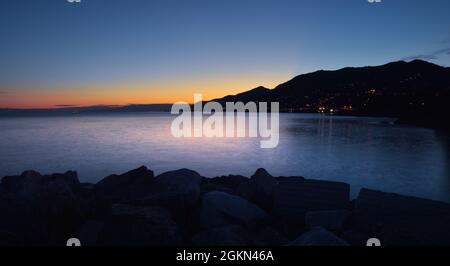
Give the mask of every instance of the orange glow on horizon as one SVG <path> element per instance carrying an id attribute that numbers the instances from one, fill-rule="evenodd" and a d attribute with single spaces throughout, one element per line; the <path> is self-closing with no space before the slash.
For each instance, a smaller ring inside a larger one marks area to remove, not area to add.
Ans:
<path id="1" fill-rule="evenodd" d="M 213 79 L 205 81 L 189 80 L 156 83 L 149 85 L 144 83 L 127 85 L 122 84 L 110 86 L 103 85 L 99 86 L 68 87 L 40 89 L 41 88 L 0 89 L 4 92 L 0 95 L 0 108 L 55 108 L 69 106 L 121 105 L 136 104 L 171 104 L 182 101 L 184 102 L 193 103 L 193 95 L 196 93 L 202 93 L 204 100 L 210 100 L 242 92 L 261 86 L 272 88 L 288 78 L 288 75 L 281 75 L 274 77 L 273 74 L 271 78 L 266 77 L 263 81 L 260 77 L 248 78 L 227 78 Z"/>

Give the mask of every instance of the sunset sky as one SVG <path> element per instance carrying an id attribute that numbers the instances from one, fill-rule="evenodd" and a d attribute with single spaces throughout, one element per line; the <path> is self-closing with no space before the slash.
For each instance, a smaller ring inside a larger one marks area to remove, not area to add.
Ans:
<path id="1" fill-rule="evenodd" d="M 398 0 L 387 0 L 373 5 L 366 0 L 291 0 L 91 0 L 81 0 L 80 4 L 70 3 L 65 0 L 0 0 L 0 108 L 41 108 L 72 105 L 122 104 L 192 102 L 194 93 L 203 93 L 206 100 L 247 90 L 261 85 L 272 88 L 296 75 L 320 69 L 336 69 L 347 66 L 377 65 L 398 60 L 424 59 L 445 66 L 450 66 L 450 1 Z"/>

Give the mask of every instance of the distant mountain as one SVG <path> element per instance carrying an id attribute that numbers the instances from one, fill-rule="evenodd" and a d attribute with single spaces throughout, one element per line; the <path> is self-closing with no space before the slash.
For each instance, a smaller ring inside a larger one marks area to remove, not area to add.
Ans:
<path id="1" fill-rule="evenodd" d="M 57 108 L 35 109 L 0 109 L 0 116 L 58 116 L 75 115 L 86 114 L 109 113 L 115 113 L 138 112 L 170 112 L 172 104 L 133 104 L 131 105 L 120 106 L 110 105 L 91 106 L 83 107 L 65 107 Z"/>
<path id="2" fill-rule="evenodd" d="M 213 100 L 222 103 L 222 104 L 226 102 L 235 102 L 240 101 L 244 102 L 255 101 L 267 101 L 271 99 L 272 95 L 272 90 L 269 89 L 261 86 L 254 89 L 235 95 L 229 95 L 222 98 Z"/>
<path id="3" fill-rule="evenodd" d="M 326 71 L 322 70 L 311 73 L 300 75 L 282 84 L 271 90 L 261 87 L 249 91 L 215 100 L 219 102 L 234 101 L 250 102 L 273 101 L 279 102 L 282 111 L 293 112 L 330 112 L 360 115 L 379 115 L 407 117 L 411 115 L 440 114 L 445 111 L 450 95 L 450 68 L 439 66 L 422 60 L 415 60 L 410 62 L 399 61 L 379 66 L 361 67 L 349 67 L 333 71 Z"/>
<path id="4" fill-rule="evenodd" d="M 357 115 L 384 116 L 396 116 L 406 123 L 422 125 L 441 126 L 446 120 L 447 106 L 450 102 L 450 68 L 444 67 L 421 60 L 415 60 L 410 62 L 400 61 L 379 66 L 357 67 L 349 67 L 333 71 L 322 70 L 297 76 L 290 80 L 271 89 L 260 87 L 235 95 L 230 95 L 214 100 L 223 104 L 227 102 L 279 102 L 281 112 L 318 112 Z M 148 112 L 153 111 L 170 112 L 171 104 L 149 104 L 147 105 L 108 106 L 78 107 L 70 107 L 51 109 L 17 110 L 13 109 L 0 109 L 0 116 L 23 115 L 62 115 L 107 112 Z"/>
<path id="5" fill-rule="evenodd" d="M 233 101 L 241 101 L 245 102 L 252 101 L 258 102 L 263 101 L 280 101 L 281 108 L 286 111 L 291 110 L 295 111 L 304 110 L 317 111 L 321 106 L 327 109 L 342 109 L 346 106 L 356 112 L 372 112 L 378 109 L 376 103 L 383 101 L 384 107 L 378 111 L 383 113 L 396 112 L 406 99 L 408 105 L 422 104 L 426 98 L 448 94 L 450 90 L 450 69 L 420 60 L 416 60 L 408 63 L 403 61 L 390 63 L 382 66 L 353 68 L 349 67 L 334 71 L 326 71 L 322 70 L 315 72 L 298 76 L 282 84 L 271 90 L 261 87 L 235 95 L 213 100 L 218 102 Z"/>

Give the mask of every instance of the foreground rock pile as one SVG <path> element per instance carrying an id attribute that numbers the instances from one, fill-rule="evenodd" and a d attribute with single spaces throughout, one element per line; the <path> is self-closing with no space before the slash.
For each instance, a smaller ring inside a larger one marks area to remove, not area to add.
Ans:
<path id="1" fill-rule="evenodd" d="M 344 183 L 310 180 L 299 177 L 274 177 L 261 168 L 250 178 L 242 176 L 227 176 L 212 178 L 204 178 L 194 171 L 183 169 L 154 176 L 153 172 L 144 166 L 124 174 L 108 176 L 96 184 L 80 183 L 75 172 L 68 172 L 64 174 L 43 175 L 30 170 L 18 176 L 4 177 L 0 184 L 0 245 L 65 245 L 67 239 L 77 237 L 86 246 L 171 246 L 175 245 L 204 246 L 227 246 L 250 245 L 273 246 L 332 246 L 365 245 L 368 238 L 376 237 L 382 240 L 383 245 L 450 245 L 450 204 L 363 189 L 356 200 L 350 200 L 350 186 Z"/>

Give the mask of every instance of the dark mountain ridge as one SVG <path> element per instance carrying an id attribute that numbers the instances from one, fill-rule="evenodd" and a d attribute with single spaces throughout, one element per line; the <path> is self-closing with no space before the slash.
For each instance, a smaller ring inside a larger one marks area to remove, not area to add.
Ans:
<path id="1" fill-rule="evenodd" d="M 227 100 L 253 101 L 257 102 L 268 99 L 272 101 L 279 101 L 281 106 L 285 109 L 296 109 L 301 108 L 314 110 L 318 107 L 336 107 L 347 104 L 361 111 L 365 110 L 363 100 L 367 100 L 367 95 L 378 96 L 411 96 L 418 95 L 427 96 L 447 94 L 450 90 L 450 69 L 420 60 L 408 62 L 401 61 L 390 63 L 380 66 L 358 67 L 349 67 L 333 71 L 322 70 L 297 76 L 271 90 L 261 87 L 242 93 L 233 96 L 229 96 L 215 100 L 220 102 Z"/>
<path id="2" fill-rule="evenodd" d="M 297 76 L 271 90 L 261 87 L 239 94 L 214 100 L 220 102 L 230 101 L 255 102 L 279 102 L 281 111 L 286 112 L 316 112 L 379 116 L 396 116 L 404 119 L 414 117 L 418 119 L 428 118 L 434 116 L 440 117 L 445 111 L 446 104 L 450 98 L 450 68 L 444 67 L 420 60 L 415 60 L 410 62 L 400 61 L 378 66 L 356 67 L 349 67 L 332 71 L 322 70 Z"/>
<path id="3" fill-rule="evenodd" d="M 446 112 L 446 106 L 450 99 L 450 68 L 441 66 L 421 60 L 415 60 L 409 62 L 401 61 L 385 64 L 380 66 L 348 67 L 337 70 L 322 70 L 297 76 L 290 80 L 272 89 L 260 87 L 234 95 L 229 95 L 222 98 L 213 100 L 223 104 L 227 102 L 280 102 L 280 112 L 317 112 L 338 114 L 399 117 L 401 121 L 420 125 L 441 126 Z M 15 109 L 0 109 L 0 116 L 23 115 L 59 115 L 109 112 L 147 112 L 156 111 L 169 112 L 171 104 L 142 104 L 140 105 L 76 107 L 19 110 Z"/>

